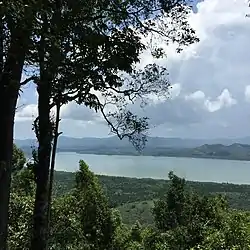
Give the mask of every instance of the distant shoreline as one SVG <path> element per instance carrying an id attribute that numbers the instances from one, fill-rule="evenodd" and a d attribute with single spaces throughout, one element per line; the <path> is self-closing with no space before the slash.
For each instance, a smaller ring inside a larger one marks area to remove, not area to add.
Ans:
<path id="1" fill-rule="evenodd" d="M 146 177 L 133 177 L 123 176 L 109 175 L 99 174 L 95 174 L 98 178 L 102 177 L 109 178 L 132 180 L 137 180 L 142 181 L 151 180 L 155 182 L 155 183 L 160 182 L 169 182 L 169 179 Z M 250 186 L 250 184 L 243 183 L 243 184 L 227 182 L 206 181 L 191 180 L 187 180 L 186 178 L 187 183 L 201 183 L 206 185 L 207 184 L 225 185 L 242 186 Z M 75 174 L 76 172 L 60 170 L 55 170 L 56 173 L 61 174 L 67 173 L 70 174 Z"/>
<path id="2" fill-rule="evenodd" d="M 176 158 L 197 159 L 201 159 L 220 160 L 237 161 L 241 161 L 250 162 L 250 157 L 248 158 L 229 158 L 217 156 L 218 157 L 208 156 L 197 156 L 189 155 L 191 156 L 185 155 L 187 156 L 175 155 L 160 155 L 146 154 L 142 154 L 116 153 L 105 153 L 91 152 L 93 151 L 87 152 L 82 152 L 66 150 L 57 150 L 57 154 L 60 153 L 74 153 L 82 155 L 94 155 L 113 156 L 136 156 L 140 157 L 147 156 L 157 157 Z M 33 156 L 29 153 L 25 152 L 25 154 L 27 158 L 31 158 Z"/>
<path id="3" fill-rule="evenodd" d="M 140 155 L 127 139 L 120 141 L 116 136 L 105 138 L 75 138 L 60 136 L 58 144 L 58 148 L 57 152 L 72 152 L 80 154 L 109 155 L 145 156 L 162 157 L 174 157 L 206 159 L 231 160 L 240 161 L 250 161 L 250 137 L 234 139 L 191 139 L 175 138 L 153 137 L 149 137 L 148 136 L 146 146 Z M 37 145 L 36 141 L 31 139 L 29 140 L 15 140 L 16 145 L 22 149 L 28 156 L 31 156 L 31 145 Z"/>
<path id="4" fill-rule="evenodd" d="M 57 153 L 74 153 L 84 155 L 90 154 L 91 155 L 95 155 L 114 156 L 147 156 L 158 157 L 177 158 L 182 158 L 201 159 L 222 160 L 237 161 L 244 161 L 248 162 L 250 161 L 250 157 L 248 158 L 236 158 L 238 157 L 232 158 L 228 158 L 220 156 L 196 156 L 192 155 L 188 156 L 189 155 L 184 156 L 180 155 L 168 155 L 150 154 L 136 154 L 130 153 L 132 154 L 126 153 L 114 153 L 116 152 L 108 153 L 100 153 L 91 151 L 87 152 L 64 150 L 57 149 Z"/>

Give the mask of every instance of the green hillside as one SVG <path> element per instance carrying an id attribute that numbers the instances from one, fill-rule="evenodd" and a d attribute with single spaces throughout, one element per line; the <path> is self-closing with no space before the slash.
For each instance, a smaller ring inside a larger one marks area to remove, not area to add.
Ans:
<path id="1" fill-rule="evenodd" d="M 109 199 L 110 204 L 114 207 L 118 208 L 121 212 L 125 224 L 133 224 L 137 219 L 143 224 L 151 224 L 152 222 L 151 209 L 153 205 L 153 200 L 162 197 L 167 191 L 169 185 L 169 181 L 165 180 L 144 179 L 130 178 L 124 177 L 102 176 L 99 175 L 98 177 Z M 217 183 L 187 182 L 188 188 L 195 190 L 202 194 L 210 195 L 221 194 L 226 196 L 231 207 L 239 209 L 250 210 L 250 185 L 238 185 L 223 183 Z M 73 188 L 74 184 L 74 173 L 57 171 L 55 174 L 55 182 L 54 195 L 61 196 Z"/>

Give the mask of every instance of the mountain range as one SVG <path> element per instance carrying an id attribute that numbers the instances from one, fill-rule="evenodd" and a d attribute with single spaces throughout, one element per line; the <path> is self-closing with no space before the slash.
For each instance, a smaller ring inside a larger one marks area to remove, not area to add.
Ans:
<path id="1" fill-rule="evenodd" d="M 235 143 L 244 144 L 250 144 L 250 137 L 245 137 L 232 139 L 230 138 L 206 139 L 194 139 L 176 138 L 154 137 L 148 137 L 148 139 L 146 147 L 150 147 L 154 146 L 155 147 L 162 146 L 170 148 L 190 148 L 197 147 L 201 146 L 205 144 L 215 144 L 230 145 Z M 64 136 L 60 136 L 58 142 L 58 148 L 67 149 L 67 148 L 78 147 L 88 148 L 104 146 L 107 147 L 132 147 L 131 143 L 127 139 L 121 140 L 115 136 L 103 138 L 88 137 L 84 138 L 76 138 Z M 36 139 L 15 139 L 15 143 L 20 147 L 28 147 L 32 145 L 36 145 Z"/>
<path id="2" fill-rule="evenodd" d="M 145 148 L 141 153 L 142 155 L 163 156 L 185 157 L 204 158 L 216 158 L 225 159 L 246 160 L 250 160 L 250 137 L 231 139 L 224 138 L 220 139 L 191 139 L 175 138 L 153 137 L 149 137 Z M 58 143 L 58 152 L 73 152 L 85 154 L 128 155 L 138 155 L 138 153 L 127 139 L 121 140 L 114 136 L 105 138 L 76 138 L 61 136 Z M 22 149 L 27 155 L 31 155 L 31 146 L 36 146 L 36 141 L 33 139 L 19 140 L 15 140 L 16 145 Z"/>

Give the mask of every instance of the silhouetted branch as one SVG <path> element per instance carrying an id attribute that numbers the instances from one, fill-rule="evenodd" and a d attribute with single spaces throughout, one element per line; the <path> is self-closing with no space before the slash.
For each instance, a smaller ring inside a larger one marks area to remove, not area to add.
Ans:
<path id="1" fill-rule="evenodd" d="M 21 86 L 25 85 L 31 81 L 35 81 L 39 79 L 38 78 L 37 76 L 32 76 L 26 79 L 20 83 Z"/>

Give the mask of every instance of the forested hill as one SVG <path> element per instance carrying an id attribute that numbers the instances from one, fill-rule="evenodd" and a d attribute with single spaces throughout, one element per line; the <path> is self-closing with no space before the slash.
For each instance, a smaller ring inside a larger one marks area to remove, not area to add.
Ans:
<path id="1" fill-rule="evenodd" d="M 153 156 L 185 157 L 200 158 L 211 158 L 237 160 L 250 160 L 250 139 L 247 137 L 233 140 L 229 139 L 206 140 L 173 138 L 149 137 L 145 148 L 140 154 L 144 155 Z M 103 138 L 79 138 L 61 137 L 58 146 L 58 152 L 74 152 L 82 154 L 92 154 L 115 155 L 140 155 L 127 140 L 122 141 L 115 137 Z M 35 146 L 36 144 L 34 140 L 16 140 L 15 142 L 27 155 L 31 155 L 31 146 Z M 220 141 L 224 143 L 219 143 Z"/>
<path id="2" fill-rule="evenodd" d="M 79 148 L 71 149 L 69 148 L 65 149 L 59 148 L 58 151 L 61 152 L 74 152 L 82 154 L 92 154 L 115 155 L 134 155 L 155 156 L 178 157 L 203 158 L 221 159 L 238 160 L 246 160 L 246 161 L 250 160 L 250 145 L 234 143 L 234 144 L 228 146 L 220 144 L 214 144 L 210 145 L 206 144 L 198 147 L 192 148 L 173 148 L 161 146 L 150 146 L 152 147 L 147 146 L 142 152 L 138 152 L 133 148 L 127 147 L 121 148 L 111 147 L 101 146 L 103 147 L 87 148 L 83 149 Z"/>
<path id="3" fill-rule="evenodd" d="M 155 147 L 160 148 L 158 147 L 171 148 L 193 148 L 201 146 L 205 144 L 215 144 L 230 145 L 235 143 L 244 144 L 250 144 L 250 137 L 245 137 L 232 139 L 228 138 L 208 139 L 201 139 L 179 138 L 152 137 L 147 137 L 147 145 L 146 147 L 150 148 Z M 58 147 L 62 150 L 66 150 L 76 148 L 74 149 L 79 149 L 83 150 L 87 148 L 96 148 L 104 146 L 108 148 L 133 148 L 128 140 L 124 139 L 120 140 L 115 136 L 103 138 L 85 137 L 87 138 L 76 138 L 64 136 L 59 137 Z M 15 143 L 18 147 L 29 147 L 35 145 L 36 141 L 33 139 L 25 139 L 21 140 L 16 138 Z"/>
<path id="4" fill-rule="evenodd" d="M 157 180 L 146 178 L 141 179 L 124 177 L 118 177 L 97 175 L 98 178 L 110 202 L 111 206 L 119 209 L 126 224 L 132 224 L 139 220 L 141 224 L 150 224 L 153 219 L 151 214 L 151 210 L 153 205 L 153 200 L 157 199 L 164 196 L 171 181 L 165 180 Z M 201 193 L 199 194 L 212 195 L 221 194 L 226 196 L 231 207 L 239 209 L 250 210 L 250 185 L 239 185 L 224 183 L 218 183 L 190 182 L 186 182 L 190 188 Z M 55 171 L 55 184 L 54 195 L 59 196 L 63 195 L 73 188 L 74 184 L 74 173 L 69 172 Z"/>

